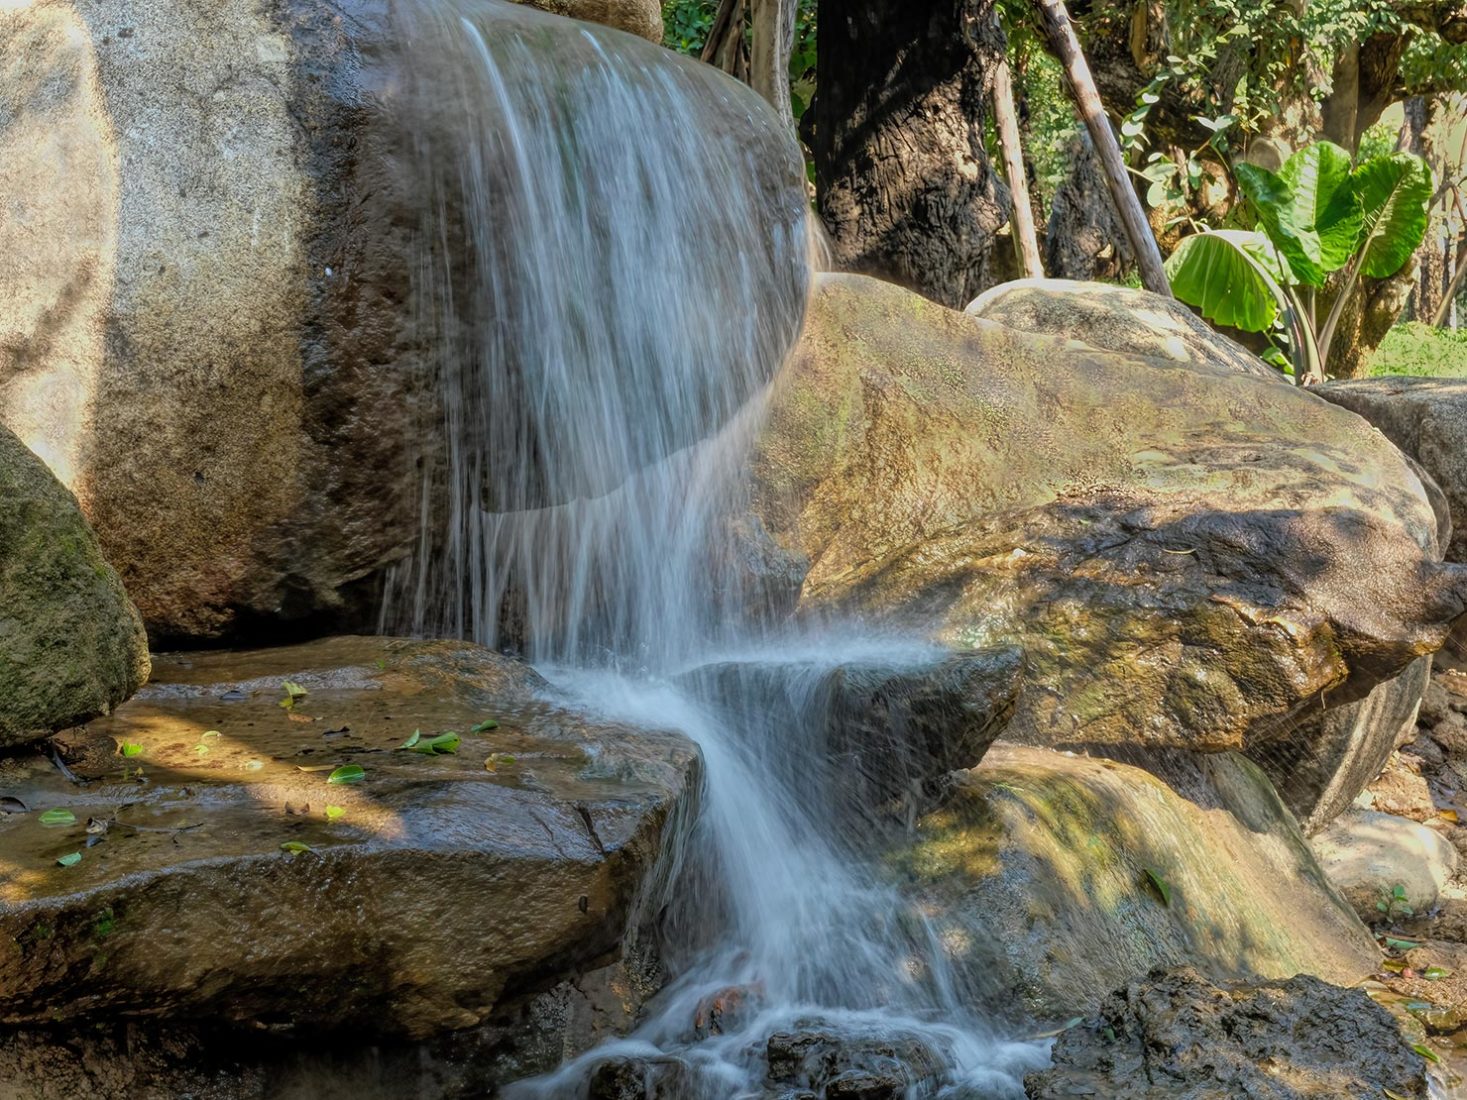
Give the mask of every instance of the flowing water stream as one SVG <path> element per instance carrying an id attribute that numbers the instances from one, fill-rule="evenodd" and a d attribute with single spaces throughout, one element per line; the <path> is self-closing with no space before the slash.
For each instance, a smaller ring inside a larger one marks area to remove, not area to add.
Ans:
<path id="1" fill-rule="evenodd" d="M 586 708 L 645 725 L 679 727 L 701 746 L 707 773 L 701 811 L 670 884 L 666 951 L 674 977 L 635 1034 L 516 1089 L 524 1097 L 580 1097 L 609 1066 L 641 1080 L 646 1095 L 693 1100 L 793 1095 L 791 1081 L 822 1087 L 820 1075 L 897 1074 L 911 1097 L 1021 1097 L 1021 1073 L 1046 1061 L 1044 1044 L 999 1041 L 984 1025 L 963 977 L 947 964 L 944 946 L 880 868 L 883 826 L 853 809 L 829 735 L 831 671 L 838 667 L 921 670 L 946 656 L 923 645 L 829 628 L 792 638 L 767 635 L 723 545 L 722 522 L 738 501 L 744 445 L 760 423 L 761 397 L 798 335 L 811 270 L 803 166 L 793 139 L 752 93 L 709 69 L 614 32 L 566 24 L 497 0 L 424 0 L 412 32 L 434 40 L 448 76 L 433 74 L 435 93 L 455 96 L 453 138 L 421 137 L 440 222 L 430 240 L 462 235 L 469 259 L 456 271 L 426 247 L 417 296 L 445 347 L 440 374 L 444 453 L 424 465 L 421 545 L 393 580 L 383 615 L 384 630 L 470 636 L 490 645 L 517 645 Z M 688 675 L 734 654 L 727 676 Z"/>

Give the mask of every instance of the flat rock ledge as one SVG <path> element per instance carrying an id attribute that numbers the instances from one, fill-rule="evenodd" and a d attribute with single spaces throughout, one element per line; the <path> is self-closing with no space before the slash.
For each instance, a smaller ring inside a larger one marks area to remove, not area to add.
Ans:
<path id="1" fill-rule="evenodd" d="M 67 732 L 52 743 L 71 779 L 46 754 L 24 749 L 0 761 L 0 1024 L 53 1026 L 148 1017 L 242 1025 L 276 1033 L 307 1029 L 412 1040 L 492 1022 L 545 990 L 616 959 L 662 849 L 665 825 L 697 791 L 700 757 L 683 735 L 602 723 L 557 705 L 533 669 L 470 644 L 348 637 L 265 651 L 158 656 L 154 682 L 110 718 Z M 448 729 L 460 735 L 455 752 L 442 754 L 400 748 L 418 730 L 420 747 Z"/>

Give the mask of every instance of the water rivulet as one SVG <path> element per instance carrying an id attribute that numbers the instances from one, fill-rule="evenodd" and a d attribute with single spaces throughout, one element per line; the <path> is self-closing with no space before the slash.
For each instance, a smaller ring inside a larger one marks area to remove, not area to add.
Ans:
<path id="1" fill-rule="evenodd" d="M 708 777 L 697 824 L 683 840 L 663 903 L 671 982 L 634 1036 L 591 1052 L 549 1078 L 516 1086 L 522 1096 L 635 1095 L 721 1099 L 812 1090 L 841 1096 L 893 1085 L 912 1096 L 1020 1096 L 1019 1076 L 1045 1058 L 1042 1047 L 996 1040 L 923 919 L 880 870 L 880 840 L 933 777 L 902 748 L 963 701 L 976 676 L 988 687 L 985 706 L 962 719 L 976 739 L 1002 709 L 1008 665 L 1002 653 L 955 671 L 930 647 L 832 629 L 777 637 L 726 546 L 722 525 L 739 491 L 744 439 L 759 424 L 761 394 L 797 337 L 810 273 L 802 164 L 792 137 L 749 91 L 710 70 L 607 30 L 575 27 L 504 3 L 434 0 L 416 13 L 414 30 L 452 58 L 442 74 L 413 74 L 454 101 L 457 129 L 415 138 L 437 214 L 415 275 L 439 354 L 443 453 L 425 463 L 420 545 L 392 580 L 382 618 L 385 629 L 459 635 L 521 648 L 586 707 L 643 724 L 680 727 L 701 745 Z M 432 234 L 459 234 L 472 244 L 458 270 L 443 270 Z M 960 677 L 949 696 L 932 681 Z"/>

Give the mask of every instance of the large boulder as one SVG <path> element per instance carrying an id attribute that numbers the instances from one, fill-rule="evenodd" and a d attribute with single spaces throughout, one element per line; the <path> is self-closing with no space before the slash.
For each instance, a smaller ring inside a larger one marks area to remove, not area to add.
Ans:
<path id="1" fill-rule="evenodd" d="M 5 810 L 0 826 L 8 873 L 0 882 L 0 1023 L 10 1026 L 148 1017 L 412 1038 L 511 1020 L 532 996 L 614 959 L 636 924 L 639 896 L 659 857 L 669 816 L 688 807 L 697 783 L 699 754 L 683 736 L 594 721 L 546 700 L 547 684 L 526 666 L 465 643 L 346 638 L 259 652 L 218 651 L 157 658 L 156 681 L 113 715 L 65 737 L 62 750 L 77 787 L 47 762 L 0 771 Z M 422 751 L 445 729 L 459 732 L 455 752 Z M 558 1034 L 548 1042 L 552 1065 L 572 1043 Z"/>
<path id="2" fill-rule="evenodd" d="M 1449 508 L 1454 532 L 1450 545 L 1443 548 L 1449 561 L 1467 562 L 1467 379 L 1412 377 L 1383 377 L 1327 383 L 1315 390 L 1320 396 L 1365 418 L 1426 470 L 1443 491 Z"/>
<path id="3" fill-rule="evenodd" d="M 9 431 L 0 426 L 0 644 L 0 749 L 40 740 L 59 730 L 107 713 L 134 693 L 148 676 L 149 658 L 142 624 L 115 572 L 106 562 L 73 497 L 38 458 Z"/>
<path id="4" fill-rule="evenodd" d="M 1420 482 L 1395 447 L 1358 418 L 1270 378 L 1202 359 L 1138 358 L 1025 332 L 944 309 L 896 287 L 855 276 L 822 277 L 799 350 L 780 377 L 751 459 L 753 508 L 760 529 L 789 559 L 808 563 L 796 598 L 805 618 L 852 616 L 961 647 L 1017 643 L 1027 655 L 1026 681 L 1006 738 L 1052 744 L 1141 744 L 1215 751 L 1247 747 L 1286 735 L 1290 719 L 1307 705 L 1351 703 L 1442 644 L 1465 602 L 1462 571 L 1437 562 L 1436 521 Z"/>
<path id="5" fill-rule="evenodd" d="M 425 513 L 447 467 L 480 466 L 488 500 L 518 508 L 555 481 L 535 466 L 600 443 L 586 420 L 530 422 L 559 408 L 541 360 L 645 412 L 624 453 L 598 450 L 596 473 L 611 481 L 703 433 L 762 382 L 798 330 L 806 277 L 804 170 L 792 137 L 755 93 L 713 69 L 631 36 L 497 1 L 457 5 L 428 0 L 151 1 L 56 0 L 0 9 L 0 416 L 74 491 L 156 640 L 242 636 L 288 620 L 351 620 L 381 589 L 371 578 L 418 547 L 430 558 L 456 511 Z M 688 399 L 707 419 L 658 420 L 684 391 L 680 372 L 695 361 L 708 391 Z M 585 2 L 574 13 L 654 12 L 656 4 Z M 677 326 L 647 323 L 652 303 L 689 320 Z M 654 180 L 677 191 L 654 202 L 631 180 Z M 588 314 L 581 305 L 611 293 L 637 297 Z M 690 223 L 707 249 L 688 248 Z"/>
<path id="6" fill-rule="evenodd" d="M 1125 1097 L 1129 1100 L 1334 1100 L 1338 1098 L 1398 1097 L 1402 1100 L 1425 1100 L 1430 1095 L 1425 1060 L 1412 1047 L 1391 1014 L 1359 989 L 1338 988 L 1307 976 L 1265 984 L 1210 984 L 1188 969 L 1155 972 L 1114 992 L 1097 1017 L 1063 1033 L 1055 1043 L 1053 1068 L 1027 1076 L 1024 1087 L 1030 1100 L 1067 1100 L 1071 1098 Z"/>
<path id="7" fill-rule="evenodd" d="M 1179 362 L 1230 366 L 1240 372 L 1279 381 L 1283 377 L 1250 351 L 1215 330 L 1181 302 L 1145 291 L 1111 284 L 1063 279 L 1025 279 L 998 285 L 971 302 L 964 311 L 970 315 L 1025 332 L 1058 337 L 1103 350 Z"/>
<path id="8" fill-rule="evenodd" d="M 999 742 L 976 769 L 958 775 L 943 805 L 920 818 L 915 835 L 898 843 L 891 858 L 930 912 L 935 933 L 954 955 L 954 965 L 974 986 L 973 997 L 1019 1018 L 1064 1019 L 1092 1011 L 1110 991 L 1158 966 L 1192 965 L 1213 979 L 1290 977 L 1303 971 L 1348 985 L 1373 973 L 1380 954 L 1363 925 L 1328 884 L 1291 815 L 1256 766 L 1237 754 L 1148 753 L 1151 771 L 1112 760 Z"/>

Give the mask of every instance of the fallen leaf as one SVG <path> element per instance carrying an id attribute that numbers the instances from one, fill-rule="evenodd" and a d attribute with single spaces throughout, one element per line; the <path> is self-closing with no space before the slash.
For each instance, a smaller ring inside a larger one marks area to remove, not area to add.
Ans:
<path id="1" fill-rule="evenodd" d="M 454 753 L 461 744 L 461 736 L 455 731 L 444 731 L 431 738 L 417 741 L 410 747 L 412 751 L 428 755 L 447 754 Z"/>
<path id="2" fill-rule="evenodd" d="M 400 748 L 407 749 L 411 749 L 415 747 L 421 739 L 421 730 L 417 729 L 404 741 Z"/>
<path id="3" fill-rule="evenodd" d="M 52 827 L 70 826 L 76 823 L 76 817 L 70 810 L 57 808 L 43 812 L 40 817 L 41 825 Z"/>
<path id="4" fill-rule="evenodd" d="M 130 758 L 139 756 L 143 754 L 144 750 L 140 744 L 128 742 L 123 742 L 120 747 L 120 752 L 122 756 Z"/>
<path id="5" fill-rule="evenodd" d="M 80 862 L 82 858 L 82 854 L 78 851 L 57 858 L 56 864 L 62 867 L 70 867 L 74 866 Z"/>
<path id="6" fill-rule="evenodd" d="M 287 841 L 280 845 L 281 850 L 293 855 L 314 851 L 309 845 L 299 841 Z"/>
<path id="7" fill-rule="evenodd" d="M 210 730 L 205 732 L 200 736 L 204 739 L 221 737 L 222 735 L 220 731 L 216 730 Z"/>
<path id="8" fill-rule="evenodd" d="M 1165 905 L 1170 908 L 1172 900 L 1172 893 L 1171 889 L 1159 872 L 1149 868 L 1143 869 L 1147 881 L 1155 890 Z"/>
<path id="9" fill-rule="evenodd" d="M 1435 1064 L 1439 1064 L 1441 1060 L 1438 1054 L 1428 1046 L 1418 1043 L 1419 1044 L 1412 1044 L 1412 1049 L 1429 1062 Z"/>
<path id="10" fill-rule="evenodd" d="M 328 821 L 334 821 L 339 819 L 345 815 L 345 809 L 338 805 L 327 805 L 325 808 L 325 815 Z"/>
<path id="11" fill-rule="evenodd" d="M 480 722 L 471 728 L 470 732 L 475 734 L 497 729 L 499 724 L 496 720 L 491 718 Z"/>
<path id="12" fill-rule="evenodd" d="M 360 765 L 343 765 L 333 770 L 327 780 L 328 784 L 336 785 L 357 783 L 365 779 L 365 771 Z"/>
<path id="13" fill-rule="evenodd" d="M 1443 979 L 1450 976 L 1450 971 L 1439 966 L 1430 966 L 1420 975 L 1427 980 L 1435 981 Z"/>
<path id="14" fill-rule="evenodd" d="M 1440 811 L 1439 817 L 1451 823 L 1457 823 L 1459 820 L 1459 815 L 1456 810 L 1447 809 Z"/>
<path id="15" fill-rule="evenodd" d="M 1408 951 L 1420 946 L 1419 942 L 1400 939 L 1387 936 L 1385 939 L 1385 945 L 1392 950 L 1404 951 Z"/>

